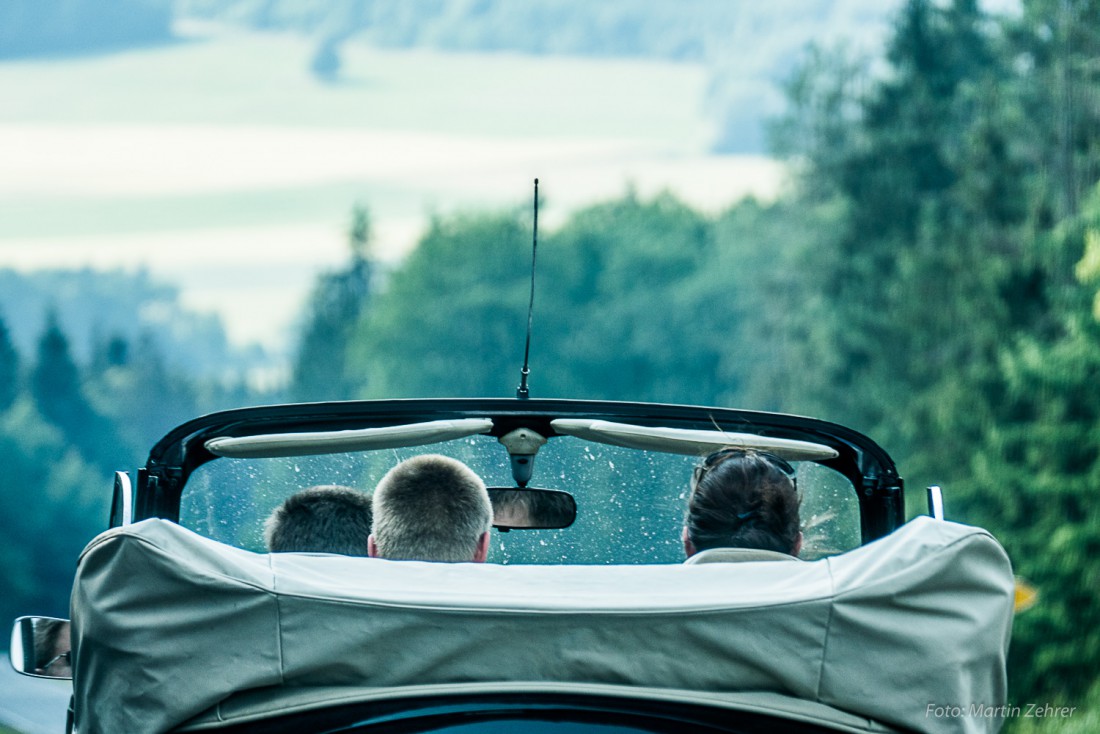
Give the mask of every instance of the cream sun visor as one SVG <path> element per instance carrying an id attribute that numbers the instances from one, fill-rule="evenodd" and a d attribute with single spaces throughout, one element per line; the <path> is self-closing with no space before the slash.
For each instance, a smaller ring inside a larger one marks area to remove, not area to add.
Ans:
<path id="1" fill-rule="evenodd" d="M 268 434 L 242 437 L 218 437 L 207 440 L 204 445 L 206 449 L 217 456 L 229 458 L 267 458 L 314 455 L 418 446 L 458 439 L 487 432 L 492 428 L 493 422 L 485 417 L 464 419 L 431 421 L 411 424 L 339 431 Z"/>
<path id="2" fill-rule="evenodd" d="M 835 458 L 839 455 L 836 450 L 828 446 L 811 442 L 713 430 L 699 430 L 641 426 L 600 420 L 582 419 L 556 419 L 550 422 L 556 432 L 586 440 L 629 448 L 687 455 L 704 455 L 729 446 L 767 451 L 788 460 L 818 460 Z"/>

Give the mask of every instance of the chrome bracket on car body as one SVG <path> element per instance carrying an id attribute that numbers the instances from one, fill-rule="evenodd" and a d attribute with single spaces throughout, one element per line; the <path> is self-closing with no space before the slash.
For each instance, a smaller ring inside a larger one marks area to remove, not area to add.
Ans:
<path id="1" fill-rule="evenodd" d="M 928 514 L 935 519 L 940 520 L 944 520 L 944 508 L 942 488 L 938 485 L 931 485 L 926 488 L 929 513 Z"/>
<path id="2" fill-rule="evenodd" d="M 124 471 L 115 471 L 114 485 L 109 526 L 114 527 L 122 526 L 131 524 L 133 520 L 133 489 L 129 473 Z"/>

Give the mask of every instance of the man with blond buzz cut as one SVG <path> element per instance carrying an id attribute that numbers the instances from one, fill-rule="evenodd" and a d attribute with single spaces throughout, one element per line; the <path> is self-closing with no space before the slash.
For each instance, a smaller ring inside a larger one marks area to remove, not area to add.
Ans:
<path id="1" fill-rule="evenodd" d="M 412 560 L 446 562 L 484 562 L 488 556 L 492 508 L 485 485 L 481 478 L 462 462 L 445 456 L 430 454 L 411 458 L 398 464 L 383 477 L 373 493 L 374 525 L 369 541 L 369 553 L 373 557 L 395 560 Z"/>

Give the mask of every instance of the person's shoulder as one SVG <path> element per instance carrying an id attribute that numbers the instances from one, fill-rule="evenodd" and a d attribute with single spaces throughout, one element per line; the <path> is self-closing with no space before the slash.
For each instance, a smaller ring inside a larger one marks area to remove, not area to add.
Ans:
<path id="1" fill-rule="evenodd" d="M 701 551 L 688 558 L 684 563 L 688 565 L 693 565 L 713 563 L 769 562 L 778 561 L 801 561 L 801 559 L 787 554 L 768 550 L 744 548 L 714 548 Z"/>

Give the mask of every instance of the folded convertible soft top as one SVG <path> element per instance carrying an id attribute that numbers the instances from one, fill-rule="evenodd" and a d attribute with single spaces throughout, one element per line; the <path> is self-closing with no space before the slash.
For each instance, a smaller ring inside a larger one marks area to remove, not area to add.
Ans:
<path id="1" fill-rule="evenodd" d="M 976 528 L 919 517 L 882 540 L 842 555 L 807 563 L 755 563 L 647 566 L 514 566 L 404 562 L 312 554 L 257 554 L 217 543 L 164 520 L 149 520 L 100 534 L 82 553 L 73 593 L 74 683 L 79 730 L 84 734 L 130 731 L 165 732 L 239 691 L 277 685 L 375 687 L 492 682 L 608 684 L 705 692 L 771 692 L 820 703 L 899 727 L 929 733 L 995 731 L 1001 720 L 978 713 L 1006 704 L 1005 660 L 1011 625 L 1014 582 L 1004 549 L 986 532 Z M 964 716 L 937 716 L 931 707 L 964 707 Z"/>

